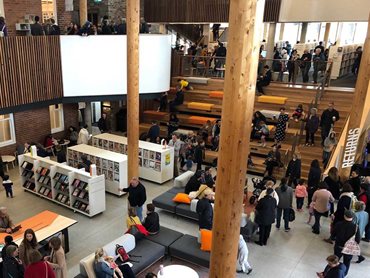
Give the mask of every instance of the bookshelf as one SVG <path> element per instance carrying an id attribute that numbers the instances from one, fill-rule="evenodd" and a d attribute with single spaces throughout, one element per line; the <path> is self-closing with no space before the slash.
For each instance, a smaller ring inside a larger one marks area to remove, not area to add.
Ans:
<path id="1" fill-rule="evenodd" d="M 144 141 L 139 141 L 139 177 L 156 183 L 161 184 L 173 178 L 174 162 L 174 149 L 171 147 L 164 148 L 160 145 Z M 127 138 L 122 136 L 106 133 L 93 136 L 92 143 L 95 147 L 119 153 L 127 154 Z"/>
<path id="2" fill-rule="evenodd" d="M 105 181 L 103 175 L 91 177 L 89 174 L 63 164 L 61 164 L 47 158 L 43 158 L 29 154 L 18 155 L 20 176 L 23 188 L 27 191 L 46 199 L 85 215 L 91 217 L 104 211 L 106 206 L 105 201 Z M 77 196 L 72 195 L 77 189 L 83 193 L 78 192 Z M 80 185 L 80 189 L 76 188 Z"/>
<path id="3" fill-rule="evenodd" d="M 99 175 L 104 175 L 105 179 L 105 191 L 120 196 L 126 194 L 118 190 L 127 187 L 127 157 L 126 155 L 113 152 L 106 150 L 101 149 L 88 145 L 82 144 L 67 148 L 67 164 L 77 169 L 79 163 L 81 162 L 81 157 L 84 153 L 87 157 L 87 159 L 91 161 L 91 163 L 96 165 L 97 173 Z"/>
<path id="4" fill-rule="evenodd" d="M 362 46 L 362 44 L 355 44 L 351 45 L 346 45 L 340 46 L 334 45 L 330 47 L 329 55 L 329 59 L 332 60 L 333 64 L 331 77 L 332 79 L 336 79 L 347 74 L 352 72 L 352 68 L 356 57 L 355 53 L 357 47 Z"/>

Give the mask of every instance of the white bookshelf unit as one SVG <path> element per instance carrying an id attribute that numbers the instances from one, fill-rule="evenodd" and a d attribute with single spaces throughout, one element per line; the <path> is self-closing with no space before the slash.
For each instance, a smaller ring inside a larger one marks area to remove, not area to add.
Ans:
<path id="1" fill-rule="evenodd" d="M 97 175 L 105 175 L 105 191 L 120 196 L 126 194 L 118 190 L 120 189 L 127 188 L 127 156 L 125 155 L 97 148 L 89 145 L 82 144 L 67 148 L 67 164 L 75 168 L 78 168 L 78 165 L 81 161 L 81 157 L 84 153 L 87 157 L 87 159 L 91 161 L 91 163 L 96 165 Z"/>
<path id="2" fill-rule="evenodd" d="M 22 185 L 25 190 L 63 206 L 90 217 L 105 211 L 106 206 L 105 197 L 105 181 L 103 175 L 91 177 L 89 174 L 63 164 L 61 164 L 47 158 L 43 158 L 29 154 L 18 155 L 19 168 Z"/>
<path id="3" fill-rule="evenodd" d="M 346 45 L 340 46 L 334 45 L 330 47 L 329 56 L 329 60 L 332 60 L 333 64 L 331 76 L 332 79 L 336 79 L 351 72 L 356 57 L 355 52 L 356 54 L 356 48 L 360 46 L 362 46 L 362 44 L 355 44 L 351 45 Z"/>
<path id="4" fill-rule="evenodd" d="M 172 179 L 174 174 L 174 148 L 170 147 L 165 148 L 161 145 L 139 140 L 139 177 L 160 184 Z M 106 133 L 93 136 L 92 142 L 93 146 L 106 150 L 113 151 L 113 152 L 127 154 L 127 138 L 122 136 Z"/>

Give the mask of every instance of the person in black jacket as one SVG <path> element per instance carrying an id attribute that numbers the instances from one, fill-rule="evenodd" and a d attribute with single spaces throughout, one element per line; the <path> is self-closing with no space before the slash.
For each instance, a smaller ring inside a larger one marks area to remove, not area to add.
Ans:
<path id="1" fill-rule="evenodd" d="M 202 169 L 201 167 L 203 162 L 204 156 L 204 149 L 205 145 L 204 141 L 200 140 L 195 148 L 194 153 L 194 162 L 197 163 L 197 171 Z"/>
<path id="2" fill-rule="evenodd" d="M 99 119 L 98 123 L 98 127 L 102 134 L 103 133 L 104 133 L 108 131 L 107 124 L 107 119 L 106 121 L 107 115 L 106 113 L 103 113 L 101 118 Z"/>
<path id="3" fill-rule="evenodd" d="M 4 169 L 4 164 L 2 159 L 0 155 L 0 176 L 3 180 L 4 178 L 4 174 L 5 176 Z"/>
<path id="4" fill-rule="evenodd" d="M 271 70 L 270 70 L 268 65 L 265 65 L 264 68 L 264 72 L 265 72 L 263 76 L 259 77 L 256 87 L 257 87 L 257 91 L 261 94 L 264 94 L 263 87 L 265 87 L 269 85 L 272 79 L 272 74 Z"/>
<path id="5" fill-rule="evenodd" d="M 308 187 L 308 202 L 307 207 L 308 209 L 310 205 L 312 200 L 312 197 L 314 193 L 318 188 L 319 183 L 321 178 L 321 171 L 319 163 L 320 162 L 316 159 L 312 161 L 311 164 L 308 177 L 308 183 L 307 181 Z"/>
<path id="6" fill-rule="evenodd" d="M 324 181 L 327 185 L 329 190 L 335 199 L 335 200 L 339 200 L 340 194 L 340 189 L 342 186 L 341 182 L 340 181 L 340 177 L 338 174 L 338 169 L 335 167 L 331 167 L 328 172 L 328 176 L 324 179 Z M 334 203 L 329 203 L 331 204 L 330 213 L 331 214 L 335 213 L 334 212 Z"/>
<path id="7" fill-rule="evenodd" d="M 34 36 L 41 36 L 45 35 L 45 34 L 44 30 L 42 26 L 39 22 L 40 20 L 39 16 L 35 16 L 35 21 L 32 25 L 31 23 L 31 35 Z"/>
<path id="8" fill-rule="evenodd" d="M 185 193 L 188 194 L 191 192 L 195 191 L 199 191 L 198 190 L 202 182 L 202 177 L 203 171 L 199 170 L 190 178 L 185 187 Z"/>
<path id="9" fill-rule="evenodd" d="M 272 197 L 272 193 L 275 191 L 271 188 L 267 188 L 266 192 L 266 196 L 261 199 L 258 203 L 256 207 L 256 218 L 255 222 L 259 225 L 259 241 L 254 242 L 261 246 L 266 245 L 271 231 L 271 225 L 275 222 L 276 214 L 277 203 L 274 197 Z"/>
<path id="10" fill-rule="evenodd" d="M 84 168 L 85 170 L 85 172 L 90 172 L 91 161 L 87 159 L 87 157 L 84 153 L 81 157 L 81 163 L 78 164 L 78 167 L 79 169 Z"/>
<path id="11" fill-rule="evenodd" d="M 18 245 L 13 241 L 13 237 L 10 235 L 9 235 L 4 238 L 5 244 L 2 249 L 1 252 L 1 256 L 4 262 L 4 258 L 5 259 L 7 255 L 6 254 L 6 250 L 8 246 L 12 245 L 18 247 Z"/>
<path id="12" fill-rule="evenodd" d="M 128 199 L 130 206 L 135 208 L 136 212 L 136 215 L 139 217 L 140 221 L 143 221 L 142 210 L 143 212 L 143 206 L 147 198 L 146 193 L 145 187 L 143 185 L 139 180 L 137 177 L 133 177 L 130 182 L 129 187 L 121 189 L 119 189 L 119 191 L 124 192 L 128 192 L 129 194 Z"/>
<path id="13" fill-rule="evenodd" d="M 177 111 L 176 106 L 182 105 L 184 101 L 184 93 L 181 89 L 177 91 L 176 94 L 175 98 L 171 101 L 169 103 L 169 108 L 170 112 L 175 112 Z"/>
<path id="14" fill-rule="evenodd" d="M 343 248 L 348 240 L 355 235 L 355 242 L 360 243 L 361 238 L 359 230 L 356 224 L 352 223 L 355 216 L 351 210 L 346 210 L 344 214 L 344 221 L 337 223 L 334 227 L 332 235 L 336 238 L 334 246 L 334 254 L 340 259 L 343 255 L 343 262 L 347 269 L 346 268 L 345 276 L 347 276 L 350 266 L 351 261 L 353 256 L 342 253 Z"/>
<path id="15" fill-rule="evenodd" d="M 155 212 L 155 208 L 153 204 L 151 203 L 149 204 L 147 204 L 147 215 L 143 223 L 143 225 L 147 230 L 150 233 L 148 234 L 153 234 L 153 235 L 158 233 L 160 229 L 159 218 L 159 217 L 158 213 Z"/>
<path id="16" fill-rule="evenodd" d="M 354 193 L 357 198 L 360 192 L 361 180 L 359 174 L 359 169 L 355 169 L 355 170 L 351 172 L 351 176 L 348 182 L 352 187 Z"/>
<path id="17" fill-rule="evenodd" d="M 320 122 L 322 143 L 322 147 L 323 145 L 325 140 L 328 136 L 331 129 L 335 122 L 339 120 L 339 113 L 338 111 L 334 109 L 334 102 L 330 102 L 327 109 L 323 111 Z"/>
<path id="18" fill-rule="evenodd" d="M 339 262 L 339 258 L 335 255 L 331 255 L 327 257 L 327 263 L 328 263 L 323 272 L 319 273 L 317 273 L 317 276 L 320 278 L 344 278 L 345 276 L 346 266 L 342 263 Z"/>
<path id="19" fill-rule="evenodd" d="M 157 122 L 156 121 L 152 121 L 152 125 L 149 129 L 147 135 L 147 141 L 149 141 L 153 143 L 155 143 L 158 136 L 159 138 L 160 134 L 160 128 Z"/>
<path id="20" fill-rule="evenodd" d="M 288 181 L 288 186 L 292 186 L 293 183 L 294 187 L 297 185 L 297 181 L 301 178 L 301 161 L 298 157 L 297 154 L 294 153 L 291 160 L 288 165 L 285 177 L 290 179 Z"/>
<path id="21" fill-rule="evenodd" d="M 211 202 L 212 199 L 213 201 L 213 193 L 212 189 L 208 188 L 207 188 L 203 191 L 204 197 L 198 201 L 196 208 L 196 212 L 198 213 L 199 217 L 199 229 L 203 229 L 212 230 L 213 220 L 213 208 Z"/>
<path id="22" fill-rule="evenodd" d="M 6 256 L 4 261 L 3 262 L 3 276 L 5 277 L 18 278 L 23 278 L 24 276 L 24 268 L 22 264 L 18 258 L 17 260 L 18 254 L 18 247 L 13 245 L 9 245 L 6 249 Z"/>

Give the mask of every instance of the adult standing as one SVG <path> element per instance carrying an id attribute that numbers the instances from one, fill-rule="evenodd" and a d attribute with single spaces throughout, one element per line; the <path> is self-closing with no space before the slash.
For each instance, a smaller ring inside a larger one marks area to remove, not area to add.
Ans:
<path id="1" fill-rule="evenodd" d="M 137 177 L 133 177 L 130 182 L 129 187 L 121 189 L 119 189 L 120 191 L 129 193 L 128 199 L 130 206 L 130 207 L 135 208 L 136 212 L 136 215 L 139 217 L 140 221 L 143 221 L 143 217 L 142 213 L 143 209 L 143 206 L 147 198 L 146 194 L 146 190 L 144 186 L 139 180 Z"/>
<path id="2" fill-rule="evenodd" d="M 289 115 L 284 111 L 286 111 L 285 107 L 281 107 L 280 109 L 280 113 L 278 117 L 278 121 L 276 126 L 275 139 L 275 144 L 280 145 L 281 143 L 285 138 L 285 133 L 288 127 L 289 117 Z"/>
<path id="3" fill-rule="evenodd" d="M 4 179 L 5 174 L 4 171 L 4 163 L 0 154 L 0 176 L 2 179 L 3 181 Z"/>
<path id="4" fill-rule="evenodd" d="M 81 161 L 78 165 L 78 169 L 80 169 L 84 168 L 85 172 L 90 172 L 91 161 L 87 159 L 87 155 L 86 154 L 82 154 L 84 155 L 81 155 Z"/>
<path id="5" fill-rule="evenodd" d="M 269 86 L 271 82 L 272 78 L 272 73 L 268 65 L 265 65 L 264 68 L 263 75 L 258 78 L 256 86 L 257 88 L 258 93 L 263 94 L 264 94 L 263 86 L 264 87 Z"/>
<path id="6" fill-rule="evenodd" d="M 77 144 L 88 144 L 89 140 L 89 134 L 88 129 L 87 131 L 88 126 L 86 123 L 81 130 L 79 132 L 78 137 Z"/>
<path id="7" fill-rule="evenodd" d="M 332 130 L 329 134 L 329 136 L 324 140 L 323 151 L 323 166 L 325 169 L 328 163 L 332 152 L 334 148 L 337 144 L 336 133 L 333 131 Z"/>
<path id="8" fill-rule="evenodd" d="M 264 174 L 265 178 L 267 176 L 272 177 L 274 168 L 276 167 L 280 167 L 281 163 L 281 155 L 278 146 L 274 146 L 270 152 L 268 154 L 265 162 L 266 164 L 266 169 Z"/>
<path id="9" fill-rule="evenodd" d="M 366 227 L 369 223 L 369 216 L 368 212 L 365 211 L 365 204 L 361 201 L 359 201 L 355 203 L 355 215 L 356 223 L 358 226 L 358 227 L 360 233 L 360 237 L 362 237 L 364 235 Z M 357 260 L 356 263 L 360 263 L 365 260 L 365 257 L 361 255 L 359 255 Z"/>
<path id="10" fill-rule="evenodd" d="M 51 17 L 50 22 L 51 23 L 49 35 L 59 35 L 57 36 L 61 35 L 60 28 L 56 23 L 54 19 L 52 18 Z"/>
<path id="11" fill-rule="evenodd" d="M 296 75 L 298 67 L 297 61 L 299 60 L 299 55 L 297 51 L 298 50 L 293 50 L 292 53 L 289 58 L 287 65 L 288 70 L 289 74 L 288 80 L 290 83 L 293 79 L 293 83 L 295 83 L 297 75 L 296 77 Z"/>
<path id="12" fill-rule="evenodd" d="M 323 52 L 322 53 L 320 48 L 316 48 L 315 51 L 315 53 L 313 57 L 313 62 L 314 70 L 313 75 L 314 83 L 317 84 L 318 78 L 318 72 L 321 71 L 325 70 L 326 66 L 324 53 Z"/>
<path id="13" fill-rule="evenodd" d="M 305 49 L 304 52 L 304 53 L 301 58 L 301 68 L 303 80 L 303 83 L 307 83 L 309 80 L 309 73 L 311 66 L 312 56 L 309 50 Z"/>
<path id="14" fill-rule="evenodd" d="M 202 165 L 205 155 L 204 151 L 205 145 L 204 141 L 203 140 L 199 140 L 201 141 L 198 141 L 197 145 L 194 150 L 194 161 L 197 165 L 197 171 L 202 170 Z"/>
<path id="15" fill-rule="evenodd" d="M 7 247 L 11 245 L 18 247 L 18 245 L 13 241 L 13 237 L 10 235 L 9 235 L 4 238 L 4 240 L 5 244 L 2 249 L 1 252 L 1 258 L 4 260 L 7 255 L 6 252 Z"/>
<path id="16" fill-rule="evenodd" d="M 216 42 L 219 38 L 219 29 L 221 25 L 222 24 L 213 24 L 212 28 L 213 36 L 213 41 L 215 41 Z"/>
<path id="17" fill-rule="evenodd" d="M 316 159 L 311 162 L 308 178 L 307 184 L 308 186 L 308 201 L 307 208 L 308 208 L 312 201 L 312 197 L 314 193 L 318 188 L 321 177 L 321 169 L 319 163 L 320 162 Z"/>
<path id="18" fill-rule="evenodd" d="M 99 119 L 98 123 L 98 127 L 101 133 L 104 133 L 108 131 L 107 118 L 107 114 L 105 113 L 103 113 L 101 118 Z"/>
<path id="19" fill-rule="evenodd" d="M 172 136 L 173 132 L 177 130 L 179 127 L 179 119 L 178 119 L 176 114 L 171 112 L 170 117 L 168 124 L 168 138 L 170 138 Z"/>
<path id="20" fill-rule="evenodd" d="M 160 133 L 160 128 L 157 122 L 158 121 L 152 121 L 152 124 L 148 131 L 147 136 L 147 141 L 154 143 L 156 142 L 157 137 L 159 137 Z"/>
<path id="21" fill-rule="evenodd" d="M 276 189 L 276 192 L 279 197 L 279 202 L 277 206 L 276 229 L 280 229 L 281 216 L 283 215 L 284 224 L 285 232 L 289 232 L 290 231 L 289 224 L 289 219 L 290 209 L 292 208 L 293 196 L 293 189 L 287 185 L 287 181 L 284 177 L 283 179 L 282 177 L 280 186 Z"/>
<path id="22" fill-rule="evenodd" d="M 258 203 L 256 207 L 256 217 L 255 221 L 259 226 L 259 241 L 254 242 L 261 246 L 266 245 L 271 231 L 271 226 L 275 221 L 276 212 L 277 204 L 276 200 L 271 196 L 274 191 L 271 187 L 266 190 L 266 196 L 261 199 Z"/>
<path id="23" fill-rule="evenodd" d="M 10 234 L 15 226 L 13 223 L 13 222 L 9 215 L 6 207 L 0 207 L 0 232 L 4 233 L 8 233 Z"/>
<path id="24" fill-rule="evenodd" d="M 203 229 L 212 230 L 213 222 L 213 208 L 211 203 L 211 199 L 212 201 L 214 196 L 211 188 L 205 187 L 204 191 L 203 192 L 204 197 L 200 199 L 197 203 L 196 208 L 196 212 L 198 213 L 199 217 L 199 229 Z"/>
<path id="25" fill-rule="evenodd" d="M 296 153 L 295 152 L 292 156 L 292 160 L 289 162 L 286 173 L 285 177 L 288 179 L 288 186 L 292 186 L 292 183 L 295 187 L 297 185 L 297 181 L 301 178 L 301 161 Z"/>
<path id="26" fill-rule="evenodd" d="M 306 138 L 305 145 L 308 146 L 314 146 L 314 138 L 319 126 L 319 118 L 317 115 L 317 110 L 316 108 L 312 108 L 310 111 L 310 113 L 306 119 L 305 132 L 306 130 Z"/>
<path id="27" fill-rule="evenodd" d="M 347 183 L 345 183 L 342 190 L 337 206 L 337 208 L 334 214 L 334 219 L 333 224 L 335 227 L 335 224 L 339 222 L 344 220 L 344 215 L 346 210 L 350 210 L 354 204 L 352 204 L 352 203 L 354 199 L 354 194 L 353 194 L 351 185 Z"/>
<path id="28" fill-rule="evenodd" d="M 328 212 L 330 208 L 330 202 L 334 202 L 334 199 L 332 195 L 327 189 L 327 185 L 323 182 L 319 185 L 319 189 L 313 194 L 312 200 L 314 203 L 314 210 L 315 222 L 312 228 L 312 232 L 316 234 L 320 234 L 320 220 L 321 216 L 327 217 L 328 216 Z"/>
<path id="29" fill-rule="evenodd" d="M 35 16 L 35 21 L 32 25 L 31 23 L 31 35 L 34 36 L 41 36 L 45 35 L 44 30 L 42 26 L 39 22 L 40 20 L 39 16 Z"/>
<path id="30" fill-rule="evenodd" d="M 52 278 L 56 278 L 56 277 L 51 267 L 48 262 L 44 261 L 42 256 L 38 250 L 34 249 L 30 251 L 29 258 L 29 265 L 27 265 L 25 272 L 25 278 L 38 278 L 43 277 Z"/>
<path id="31" fill-rule="evenodd" d="M 19 247 L 19 257 L 25 267 L 32 263 L 31 258 L 31 254 L 33 251 L 37 251 L 37 246 L 38 244 L 36 236 L 33 230 L 31 229 L 27 229 L 24 233 L 24 237 Z"/>
<path id="32" fill-rule="evenodd" d="M 68 131 L 69 133 L 68 140 L 69 138 L 70 142 L 69 146 L 74 146 L 76 145 L 78 140 L 78 136 L 79 136 L 75 127 L 71 126 L 70 126 Z"/>
<path id="33" fill-rule="evenodd" d="M 259 201 L 267 195 L 267 189 L 270 188 L 273 190 L 272 194 L 271 195 L 276 201 L 277 206 L 279 203 L 279 197 L 275 190 L 274 190 L 275 182 L 271 180 L 267 180 L 265 185 L 266 189 L 262 191 L 258 199 L 258 201 Z"/>
<path id="34" fill-rule="evenodd" d="M 18 247 L 13 245 L 11 245 L 7 247 L 6 252 L 6 256 L 3 261 L 3 277 L 10 278 L 23 278 L 24 276 L 24 268 L 21 261 L 18 258 Z"/>
<path id="35" fill-rule="evenodd" d="M 351 176 L 349 180 L 348 179 L 348 183 L 352 186 L 353 192 L 357 198 L 360 193 L 361 182 L 359 169 L 356 169 L 351 172 Z"/>
<path id="36" fill-rule="evenodd" d="M 7 37 L 8 35 L 8 30 L 5 22 L 5 18 L 1 16 L 0 17 L 0 37 Z"/>
<path id="37" fill-rule="evenodd" d="M 365 210 L 368 214 L 370 217 L 370 198 L 369 185 L 364 183 L 360 185 L 360 193 L 358 197 L 358 200 L 363 202 L 365 205 Z M 365 228 L 365 234 L 364 238 L 361 239 L 365 241 L 368 242 L 370 241 L 370 220 L 368 224 Z"/>
<path id="38" fill-rule="evenodd" d="M 331 167 L 328 172 L 328 176 L 324 179 L 324 182 L 328 185 L 328 189 L 332 194 L 335 200 L 339 200 L 340 194 L 340 190 L 341 186 L 340 177 L 338 173 L 338 169 L 335 167 Z M 333 214 L 334 212 L 334 203 L 331 203 L 330 214 Z"/>
<path id="39" fill-rule="evenodd" d="M 334 254 L 340 259 L 343 255 L 343 262 L 347 269 L 346 268 L 345 277 L 348 273 L 353 255 L 343 254 L 342 251 L 347 241 L 354 236 L 357 243 L 360 243 L 361 236 L 357 224 L 353 223 L 353 220 L 355 216 L 351 210 L 346 210 L 344 216 L 344 220 L 337 223 L 334 227 L 333 232 L 333 236 L 335 237 Z"/>
<path id="40" fill-rule="evenodd" d="M 320 121 L 321 133 L 322 142 L 321 143 L 323 147 L 325 140 L 328 136 L 332 127 L 336 121 L 338 121 L 340 117 L 339 112 L 335 109 L 334 108 L 334 102 L 329 102 L 328 107 L 327 109 L 323 111 Z"/>
<path id="41" fill-rule="evenodd" d="M 182 145 L 183 142 L 179 139 L 178 139 L 177 135 L 173 134 L 172 137 L 172 138 L 167 145 L 174 148 L 174 177 L 176 177 L 179 175 L 178 164 L 179 159 L 180 155 L 180 152 Z"/>
<path id="42" fill-rule="evenodd" d="M 51 247 L 51 252 L 50 256 L 46 258 L 53 270 L 56 275 L 57 278 L 67 278 L 68 276 L 65 254 L 63 247 L 61 246 L 62 244 L 61 239 L 58 237 L 54 237 L 50 239 L 49 244 L 50 249 Z"/>

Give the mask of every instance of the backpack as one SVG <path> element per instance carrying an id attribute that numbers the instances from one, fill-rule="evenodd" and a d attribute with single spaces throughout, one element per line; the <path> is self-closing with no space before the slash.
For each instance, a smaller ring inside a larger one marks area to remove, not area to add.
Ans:
<path id="1" fill-rule="evenodd" d="M 123 263 L 128 262 L 130 259 L 130 257 L 123 246 L 118 244 L 116 244 L 116 248 L 115 250 L 116 256 L 117 254 L 122 262 Z"/>

